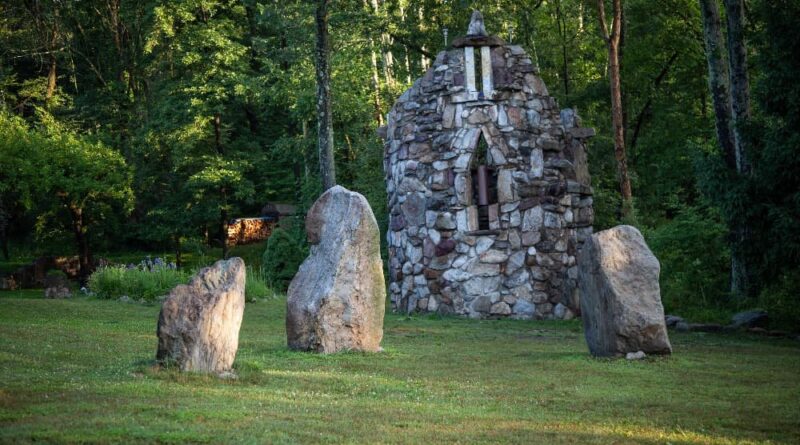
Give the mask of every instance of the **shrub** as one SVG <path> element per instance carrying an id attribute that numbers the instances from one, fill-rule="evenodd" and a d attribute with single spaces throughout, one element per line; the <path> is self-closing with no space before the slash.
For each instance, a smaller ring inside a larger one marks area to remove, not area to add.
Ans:
<path id="1" fill-rule="evenodd" d="M 680 314 L 694 313 L 698 310 L 719 309 L 728 306 L 730 260 L 730 256 L 726 241 L 727 230 L 718 213 L 708 208 L 692 207 L 684 209 L 672 220 L 654 229 L 645 231 L 648 243 L 661 264 L 660 285 L 665 308 L 669 312 L 675 311 Z"/>
<path id="2" fill-rule="evenodd" d="M 276 228 L 267 241 L 267 246 L 262 258 L 262 271 L 266 282 L 275 288 L 285 291 L 307 254 L 307 249 L 303 240 L 302 230 L 297 229 L 290 232 L 281 228 Z"/>
<path id="3" fill-rule="evenodd" d="M 765 287 L 760 294 L 758 300 L 758 305 L 769 313 L 770 321 L 771 326 L 789 330 L 795 332 L 800 332 L 800 301 L 798 301 L 800 294 L 800 269 L 797 269 L 781 276 L 776 280 Z"/>
<path id="4" fill-rule="evenodd" d="M 107 299 L 115 299 L 125 296 L 135 299 L 143 299 L 147 301 L 154 301 L 160 296 L 168 294 L 171 289 L 177 285 L 188 282 L 189 274 L 183 271 L 168 267 L 157 267 L 147 268 L 124 266 L 110 266 L 101 268 L 94 272 L 89 279 L 89 289 L 100 298 Z"/>

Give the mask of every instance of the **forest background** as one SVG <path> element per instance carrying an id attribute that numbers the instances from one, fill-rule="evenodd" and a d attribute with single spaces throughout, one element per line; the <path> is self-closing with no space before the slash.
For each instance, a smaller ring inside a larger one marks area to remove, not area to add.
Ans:
<path id="1" fill-rule="evenodd" d="M 0 240 L 6 261 L 48 254 L 79 254 L 87 263 L 96 252 L 135 250 L 180 253 L 225 246 L 221 234 L 231 217 L 257 216 L 266 202 L 294 203 L 302 215 L 321 191 L 317 149 L 315 54 L 315 1 L 200 0 L 11 0 L 0 3 Z M 794 79 L 800 70 L 800 0 L 749 0 L 744 3 L 744 39 L 753 113 L 736 127 L 743 135 L 751 168 L 744 174 L 726 167 L 715 126 L 701 6 L 710 0 L 623 0 L 619 43 L 622 116 L 632 194 L 630 209 L 622 201 L 614 150 L 607 42 L 603 39 L 596 0 L 526 0 L 483 2 L 460 0 L 334 0 L 328 5 L 335 169 L 338 182 L 367 196 L 383 231 L 388 219 L 383 170 L 383 148 L 376 131 L 396 98 L 429 68 L 445 42 L 465 33 L 472 7 L 482 10 L 490 33 L 524 46 L 560 106 L 577 109 L 585 125 L 598 130 L 589 148 L 597 231 L 625 222 L 641 229 L 662 265 L 661 286 L 666 309 L 703 321 L 743 308 L 764 307 L 779 324 L 796 327 L 800 321 L 800 109 L 800 89 Z M 290 277 L 305 252 L 302 224 L 287 224 L 267 243 L 264 266 L 272 277 Z M 731 288 L 731 252 L 748 263 L 746 287 Z M 268 261 L 278 255 L 289 261 Z"/>

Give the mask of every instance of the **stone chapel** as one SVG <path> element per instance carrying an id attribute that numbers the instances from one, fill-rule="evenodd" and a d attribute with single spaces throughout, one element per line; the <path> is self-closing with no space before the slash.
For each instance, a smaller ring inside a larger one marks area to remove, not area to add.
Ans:
<path id="1" fill-rule="evenodd" d="M 586 140 L 594 135 L 594 129 L 581 127 L 579 117 L 570 109 L 560 110 L 539 76 L 538 69 L 520 46 L 506 43 L 500 37 L 487 35 L 480 12 L 474 11 L 467 35 L 454 40 L 451 46 L 438 54 L 432 67 L 399 98 L 388 114 L 386 127 L 380 129 L 385 141 L 384 165 L 390 217 L 388 230 L 390 293 L 393 310 L 405 312 L 422 311 L 464 315 L 474 318 L 569 319 L 579 314 L 576 256 L 584 240 L 593 232 L 592 190 L 587 165 Z"/>

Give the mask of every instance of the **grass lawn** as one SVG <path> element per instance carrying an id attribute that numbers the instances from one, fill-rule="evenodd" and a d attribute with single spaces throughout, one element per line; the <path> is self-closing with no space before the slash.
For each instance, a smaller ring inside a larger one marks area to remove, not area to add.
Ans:
<path id="1" fill-rule="evenodd" d="M 236 364 L 238 379 L 231 380 L 152 369 L 158 306 L 79 298 L 64 301 L 42 300 L 39 292 L 0 292 L 0 442 L 317 443 L 534 443 L 671 444 L 800 443 L 800 342 L 743 336 L 671 332 L 675 356 L 634 362 L 590 358 L 578 322 L 477 321 L 458 319 L 409 318 L 388 314 L 385 324 L 384 354 L 350 353 L 326 356 L 288 351 L 285 345 L 284 299 L 247 303 Z"/>

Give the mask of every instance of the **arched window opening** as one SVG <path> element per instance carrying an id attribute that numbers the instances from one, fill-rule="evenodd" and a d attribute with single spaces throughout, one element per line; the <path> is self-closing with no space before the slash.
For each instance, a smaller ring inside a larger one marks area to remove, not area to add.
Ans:
<path id="1" fill-rule="evenodd" d="M 491 165 L 492 163 L 488 145 L 482 134 L 473 155 L 473 161 L 471 167 L 471 176 L 473 188 L 472 193 L 472 202 L 477 203 L 478 215 L 478 230 L 489 230 L 491 222 L 489 209 L 491 205 L 497 204 L 497 172 Z M 498 212 L 493 212 L 495 216 Z"/>

